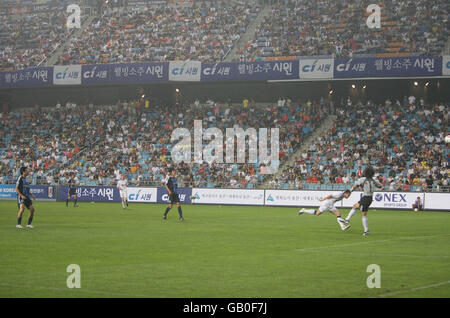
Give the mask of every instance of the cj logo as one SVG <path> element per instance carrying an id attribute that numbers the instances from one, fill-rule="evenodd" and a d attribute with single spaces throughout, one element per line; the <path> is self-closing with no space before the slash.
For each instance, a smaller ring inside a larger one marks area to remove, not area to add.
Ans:
<path id="1" fill-rule="evenodd" d="M 79 265 L 75 264 L 71 264 L 67 266 L 66 271 L 67 273 L 71 273 L 68 277 L 66 283 L 67 287 L 72 289 L 73 288 L 81 288 L 81 270 Z"/>
<path id="2" fill-rule="evenodd" d="M 381 269 L 379 265 L 375 264 L 369 264 L 366 270 L 367 273 L 371 273 L 373 274 L 369 275 L 366 281 L 366 284 L 368 288 L 381 288 Z"/>

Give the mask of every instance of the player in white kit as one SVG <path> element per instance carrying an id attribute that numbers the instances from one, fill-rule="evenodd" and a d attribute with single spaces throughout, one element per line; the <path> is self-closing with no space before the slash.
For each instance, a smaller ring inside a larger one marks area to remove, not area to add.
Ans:
<path id="1" fill-rule="evenodd" d="M 117 184 L 117 188 L 119 189 L 120 195 L 122 202 L 122 206 L 124 210 L 128 205 L 128 201 L 127 190 L 128 182 L 124 175 L 122 175 L 120 180 L 119 180 Z"/>
<path id="2" fill-rule="evenodd" d="M 341 214 L 337 208 L 336 209 L 335 203 L 341 200 L 350 196 L 351 192 L 350 190 L 345 190 L 344 192 L 336 194 L 331 194 L 319 200 L 322 202 L 318 209 L 306 209 L 302 208 L 302 209 L 298 211 L 298 215 L 305 213 L 315 215 L 319 215 L 326 211 L 329 211 L 337 216 L 337 221 L 342 230 L 348 229 L 351 225 L 346 225 L 344 220 L 341 218 Z"/>

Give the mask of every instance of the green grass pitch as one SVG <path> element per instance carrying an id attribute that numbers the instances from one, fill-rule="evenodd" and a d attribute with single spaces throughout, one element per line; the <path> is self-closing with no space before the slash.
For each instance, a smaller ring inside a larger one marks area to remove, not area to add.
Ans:
<path id="1" fill-rule="evenodd" d="M 96 203 L 80 202 L 77 209 L 71 203 L 67 209 L 64 202 L 36 202 L 35 229 L 15 229 L 17 206 L 14 201 L 0 201 L 0 297 L 108 297 L 195 298 L 200 297 L 253 298 L 354 297 L 450 297 L 450 213 L 373 210 L 369 212 L 370 237 L 363 237 L 360 213 L 352 218 L 351 228 L 345 232 L 340 230 L 333 215 L 329 213 L 319 216 L 297 215 L 298 208 L 203 205 L 183 205 L 185 221 L 179 222 L 176 207 L 171 210 L 166 221 L 161 218 L 166 205 L 152 204 L 130 204 L 129 209 L 123 211 L 120 203 Z M 65 271 L 69 264 L 78 264 L 81 269 L 81 289 L 69 289 L 65 283 L 70 274 Z M 369 264 L 378 264 L 381 270 L 381 288 L 367 288 L 366 281 L 370 274 L 366 271 Z M 29 215 L 26 210 L 21 225 L 26 224 Z M 342 211 L 345 217 L 347 209 Z"/>

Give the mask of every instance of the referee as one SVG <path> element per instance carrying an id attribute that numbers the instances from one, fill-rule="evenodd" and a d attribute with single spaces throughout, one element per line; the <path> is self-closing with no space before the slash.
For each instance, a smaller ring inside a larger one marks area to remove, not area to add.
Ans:
<path id="1" fill-rule="evenodd" d="M 181 203 L 180 202 L 179 196 L 177 192 L 177 183 L 176 172 L 174 168 L 170 168 L 169 171 L 169 177 L 167 178 L 165 186 L 168 192 L 169 196 L 169 206 L 167 207 L 165 212 L 163 216 L 163 219 L 167 219 L 167 215 L 168 213 L 171 209 L 174 203 L 177 205 L 179 215 L 179 219 L 180 221 L 184 221 L 184 219 L 182 215 Z"/>
<path id="2" fill-rule="evenodd" d="M 21 224 L 22 216 L 26 207 L 30 211 L 29 220 L 28 218 L 27 228 L 34 228 L 31 224 L 33 219 L 35 209 L 34 209 L 32 201 L 30 198 L 30 194 L 35 200 L 35 196 L 30 192 L 29 186 L 26 180 L 27 172 L 27 167 L 20 167 L 20 175 L 16 183 L 16 189 L 19 209 L 17 223 L 16 228 L 23 228 Z"/>

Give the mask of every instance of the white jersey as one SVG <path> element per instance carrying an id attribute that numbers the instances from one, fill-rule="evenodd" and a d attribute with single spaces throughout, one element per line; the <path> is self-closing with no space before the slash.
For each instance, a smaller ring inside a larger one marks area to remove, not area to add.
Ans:
<path id="1" fill-rule="evenodd" d="M 322 201 L 320 206 L 319 209 L 319 210 L 321 213 L 328 210 L 328 211 L 332 211 L 338 209 L 335 207 L 335 203 L 343 199 L 344 198 L 343 194 L 345 193 L 343 191 L 342 193 L 331 194 L 332 197 L 326 200 Z"/>
<path id="2" fill-rule="evenodd" d="M 128 184 L 127 180 L 119 180 L 117 184 L 118 189 L 122 192 L 122 191 L 126 191 L 127 190 L 127 186 Z"/>

